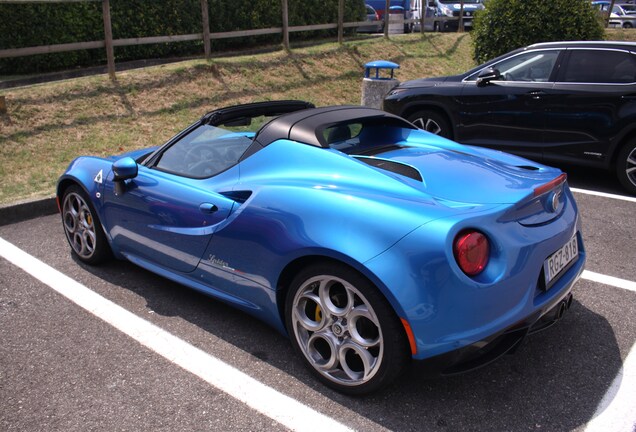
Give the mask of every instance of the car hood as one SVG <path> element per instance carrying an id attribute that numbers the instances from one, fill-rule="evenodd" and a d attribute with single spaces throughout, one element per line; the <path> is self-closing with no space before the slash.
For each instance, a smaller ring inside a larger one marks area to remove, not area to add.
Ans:
<path id="1" fill-rule="evenodd" d="M 413 133 L 423 138 L 411 139 L 401 147 L 372 156 L 371 165 L 383 168 L 378 159 L 395 162 L 414 169 L 421 175 L 421 181 L 408 181 L 423 192 L 438 200 L 449 202 L 481 204 L 514 204 L 532 196 L 534 189 L 558 177 L 560 170 L 542 165 L 519 157 L 496 151 L 462 145 L 421 131 Z M 396 164 L 389 164 L 384 168 L 401 174 L 405 171 Z M 359 160 L 365 161 L 363 157 L 358 156 Z"/>
<path id="2" fill-rule="evenodd" d="M 372 196 L 376 199 L 405 200 L 403 202 L 438 203 L 451 208 L 516 204 L 532 197 L 535 188 L 559 177 L 560 170 L 541 165 L 516 156 L 488 149 L 465 146 L 420 130 L 413 130 L 405 141 L 373 153 L 361 152 L 346 154 L 334 149 L 328 150 L 284 140 L 275 142 L 241 163 L 241 187 L 252 190 L 266 184 L 328 191 L 354 196 Z"/>

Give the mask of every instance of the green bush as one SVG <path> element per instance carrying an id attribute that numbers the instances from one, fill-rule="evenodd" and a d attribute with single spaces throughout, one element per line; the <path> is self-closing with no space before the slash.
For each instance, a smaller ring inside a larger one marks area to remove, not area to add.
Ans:
<path id="1" fill-rule="evenodd" d="M 486 8 L 475 17 L 473 33 L 474 53 L 475 59 L 480 63 L 517 48 L 540 42 L 575 40 L 603 40 L 604 31 L 603 24 L 599 14 L 593 9 L 589 0 L 488 0 L 485 4 Z"/>
<path id="2" fill-rule="evenodd" d="M 4 49 L 100 40 L 104 40 L 101 2 L 83 2 L 55 3 L 0 4 L 0 47 Z M 114 39 L 202 33 L 201 7 L 200 0 L 111 0 L 111 20 Z M 282 27 L 281 0 L 208 0 L 210 33 L 276 27 Z M 104 48 L 4 59 L 0 59 L 0 75 L 47 72 L 57 70 L 105 64 L 106 57 Z M 115 47 L 116 62 L 140 59 L 195 55 L 201 55 L 203 51 L 203 41 L 191 41 L 119 47 Z M 337 22 L 338 0 L 324 0 L 318 3 L 313 0 L 288 0 L 289 26 L 297 26 Z M 268 35 L 251 37 L 213 40 L 212 48 L 216 51 L 250 47 L 281 42 L 281 35 Z M 345 0 L 345 21 L 357 21 L 365 19 L 364 0 Z M 291 40 L 334 35 L 336 31 L 291 33 Z"/>

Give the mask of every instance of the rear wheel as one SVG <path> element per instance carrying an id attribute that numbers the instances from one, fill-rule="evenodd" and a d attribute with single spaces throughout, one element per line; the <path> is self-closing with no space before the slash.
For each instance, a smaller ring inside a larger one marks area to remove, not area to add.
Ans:
<path id="1" fill-rule="evenodd" d="M 623 147 L 619 153 L 616 165 L 616 169 L 617 175 L 622 185 L 632 194 L 636 194 L 636 139 L 632 139 L 628 144 Z"/>
<path id="2" fill-rule="evenodd" d="M 412 123 L 420 129 L 425 130 L 431 133 L 447 138 L 452 139 L 452 135 L 450 125 L 444 116 L 432 110 L 424 110 L 413 113 L 406 119 Z"/>
<path id="3" fill-rule="evenodd" d="M 76 185 L 72 185 L 66 189 L 63 196 L 62 215 L 64 230 L 68 241 L 71 247 L 73 252 L 80 260 L 89 264 L 97 264 L 104 261 L 110 257 L 110 248 L 108 244 L 100 222 L 95 210 L 83 189 Z"/>
<path id="4" fill-rule="evenodd" d="M 321 264 L 307 267 L 295 278 L 287 294 L 286 305 L 286 320 L 293 346 L 309 368 L 323 383 L 343 393 L 354 394 L 368 393 L 388 384 L 398 376 L 410 359 L 409 348 L 405 333 L 400 321 L 386 300 L 368 280 L 353 270 L 341 264 Z"/>

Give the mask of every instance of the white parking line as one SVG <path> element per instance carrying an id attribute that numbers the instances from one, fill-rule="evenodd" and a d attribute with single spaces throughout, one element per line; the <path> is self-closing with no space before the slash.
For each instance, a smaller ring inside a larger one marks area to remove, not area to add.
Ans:
<path id="1" fill-rule="evenodd" d="M 636 430 L 636 345 L 634 345 L 623 363 L 622 367 L 612 383 L 598 407 L 593 418 L 588 424 L 585 430 L 587 432 L 632 432 Z"/>
<path id="2" fill-rule="evenodd" d="M 86 310 L 165 358 L 270 418 L 293 430 L 340 431 L 352 429 L 263 384 L 246 374 L 182 340 L 103 297 L 6 241 L 0 237 L 0 256 L 12 263 Z M 636 425 L 636 412 L 633 408 L 636 397 L 636 344 L 627 356 L 621 369 L 599 405 L 593 418 L 586 427 L 585 432 L 609 431 L 618 432 L 634 432 Z M 622 279 L 591 272 L 586 270 L 581 277 L 592 281 L 636 292 L 636 283 Z"/>
<path id="3" fill-rule="evenodd" d="M 632 202 L 636 202 L 636 197 L 630 197 L 619 195 L 600 192 L 576 188 L 569 188 L 573 192 L 591 195 L 609 198 L 626 201 Z"/>
<path id="4" fill-rule="evenodd" d="M 344 425 L 265 385 L 246 374 L 182 340 L 105 298 L 1 238 L 0 239 L 0 256 L 12 263 L 86 310 L 160 355 L 256 410 L 292 430 L 339 431 L 352 430 Z"/>
<path id="5" fill-rule="evenodd" d="M 586 270 L 582 273 L 582 278 L 585 279 L 596 282 L 636 292 L 636 282 L 634 282 L 618 278 L 597 273 Z"/>

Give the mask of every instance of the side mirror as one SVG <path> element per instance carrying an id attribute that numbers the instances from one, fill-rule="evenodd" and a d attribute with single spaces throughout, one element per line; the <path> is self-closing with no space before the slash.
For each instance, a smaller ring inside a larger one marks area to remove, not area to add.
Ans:
<path id="1" fill-rule="evenodd" d="M 120 159 L 113 163 L 112 167 L 114 175 L 114 181 L 118 182 L 136 177 L 138 173 L 138 167 L 137 163 L 133 158 L 129 157 L 124 158 Z"/>
<path id="2" fill-rule="evenodd" d="M 490 83 L 491 81 L 500 80 L 502 79 L 502 75 L 498 69 L 490 67 L 484 69 L 478 74 L 476 82 L 478 86 L 484 86 Z"/>

